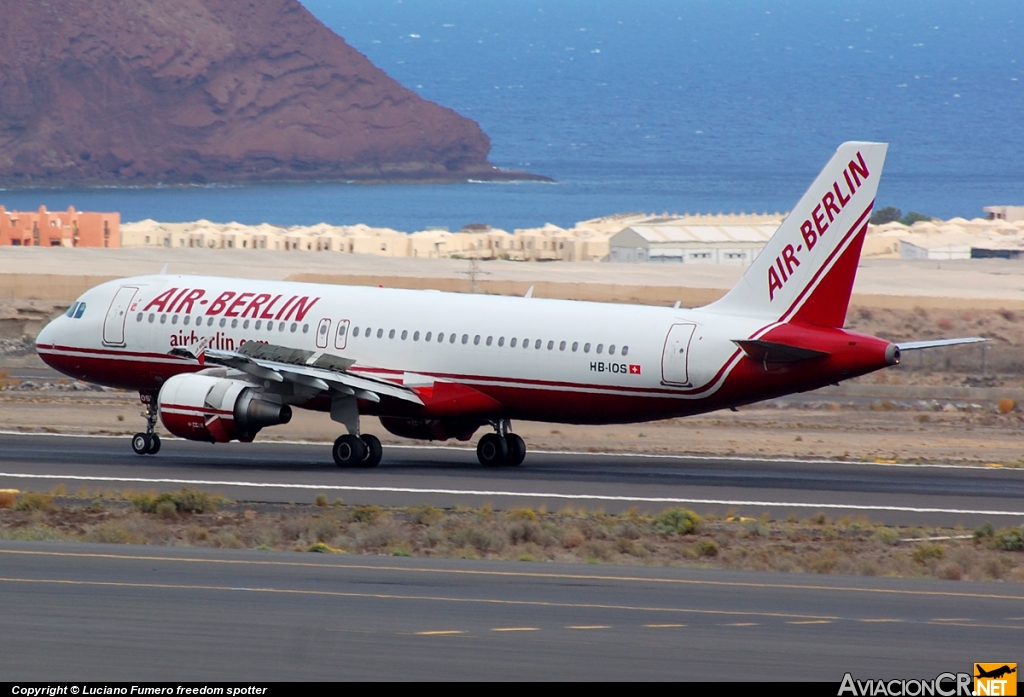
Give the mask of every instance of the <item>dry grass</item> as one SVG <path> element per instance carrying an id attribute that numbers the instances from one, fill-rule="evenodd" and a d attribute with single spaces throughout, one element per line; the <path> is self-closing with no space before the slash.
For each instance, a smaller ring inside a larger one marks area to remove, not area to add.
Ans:
<path id="1" fill-rule="evenodd" d="M 1024 582 L 1024 530 L 985 525 L 973 531 L 932 528 L 898 528 L 874 524 L 862 517 L 833 521 L 820 512 L 805 519 L 772 520 L 767 514 L 754 518 L 730 515 L 723 519 L 701 518 L 683 509 L 670 509 L 654 516 L 635 512 L 612 514 L 569 507 L 554 513 L 524 509 L 497 511 L 488 508 L 443 510 L 432 506 L 401 508 L 317 504 L 309 505 L 237 504 L 216 496 L 216 511 L 197 504 L 205 499 L 194 491 L 175 492 L 173 498 L 127 492 L 81 492 L 75 497 L 23 493 L 15 501 L 33 504 L 0 509 L 0 539 L 87 541 L 104 543 L 237 548 L 311 552 L 664 566 L 686 566 L 802 573 L 843 574 Z"/>

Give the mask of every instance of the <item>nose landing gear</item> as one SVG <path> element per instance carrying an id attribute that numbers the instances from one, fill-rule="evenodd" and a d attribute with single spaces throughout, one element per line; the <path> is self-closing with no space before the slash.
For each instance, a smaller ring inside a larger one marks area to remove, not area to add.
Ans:
<path id="1" fill-rule="evenodd" d="M 526 446 L 524 441 L 519 435 L 509 432 L 510 424 L 508 420 L 492 422 L 496 432 L 485 434 L 478 443 L 477 450 L 478 459 L 483 466 L 491 467 L 496 466 L 517 466 L 522 463 L 526 455 Z"/>
<path id="2" fill-rule="evenodd" d="M 146 432 L 133 435 L 131 443 L 133 451 L 139 455 L 154 455 L 159 452 L 161 445 L 161 440 L 155 429 L 158 417 L 157 400 L 157 393 L 151 392 L 140 392 L 140 399 L 146 406 L 146 411 L 142 414 L 146 419 Z"/>

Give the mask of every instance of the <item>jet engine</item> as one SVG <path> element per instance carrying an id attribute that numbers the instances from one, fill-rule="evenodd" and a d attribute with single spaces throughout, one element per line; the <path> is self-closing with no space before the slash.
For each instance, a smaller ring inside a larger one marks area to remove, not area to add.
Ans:
<path id="1" fill-rule="evenodd" d="M 430 419 L 426 420 L 381 416 L 379 419 L 383 427 L 393 434 L 401 437 L 422 440 L 438 440 L 443 441 L 453 438 L 462 441 L 469 441 L 482 423 L 475 421 L 463 421 Z"/>
<path id="2" fill-rule="evenodd" d="M 162 423 L 172 434 L 191 440 L 214 442 L 227 442 L 231 440 L 251 441 L 261 428 L 288 423 L 292 415 L 291 407 L 263 399 L 258 387 L 244 381 L 199 374 L 180 374 L 168 379 L 159 392 L 158 407 Z"/>

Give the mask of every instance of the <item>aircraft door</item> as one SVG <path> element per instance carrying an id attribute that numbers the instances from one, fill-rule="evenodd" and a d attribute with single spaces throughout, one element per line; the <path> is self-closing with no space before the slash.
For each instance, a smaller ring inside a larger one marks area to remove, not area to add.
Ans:
<path id="1" fill-rule="evenodd" d="M 665 342 L 662 361 L 662 370 L 663 382 L 672 384 L 689 385 L 688 372 L 688 358 L 689 346 L 695 330 L 696 324 L 687 324 L 676 324 L 671 327 Z"/>
<path id="2" fill-rule="evenodd" d="M 317 330 L 316 337 L 316 344 L 317 348 L 324 349 L 328 346 L 331 323 L 330 319 L 325 318 L 320 320 Z"/>
<path id="3" fill-rule="evenodd" d="M 116 292 L 104 320 L 103 329 L 103 344 L 111 346 L 125 346 L 125 325 L 128 308 L 138 291 L 139 287 L 129 286 L 122 286 Z"/>
<path id="4" fill-rule="evenodd" d="M 349 331 L 350 321 L 346 319 L 338 321 L 337 331 L 335 341 L 335 349 L 343 350 L 346 348 Z"/>

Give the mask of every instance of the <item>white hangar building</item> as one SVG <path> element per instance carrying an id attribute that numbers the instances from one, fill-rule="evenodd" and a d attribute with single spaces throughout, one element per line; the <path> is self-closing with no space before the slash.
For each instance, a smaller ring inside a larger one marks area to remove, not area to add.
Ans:
<path id="1" fill-rule="evenodd" d="M 727 220 L 741 216 L 724 216 L 721 221 L 704 217 L 698 222 L 679 220 L 632 225 L 613 235 L 610 240 L 609 262 L 625 263 L 693 263 L 739 265 L 750 265 L 781 223 L 781 219 L 757 216 L 761 220 L 746 222 Z"/>

